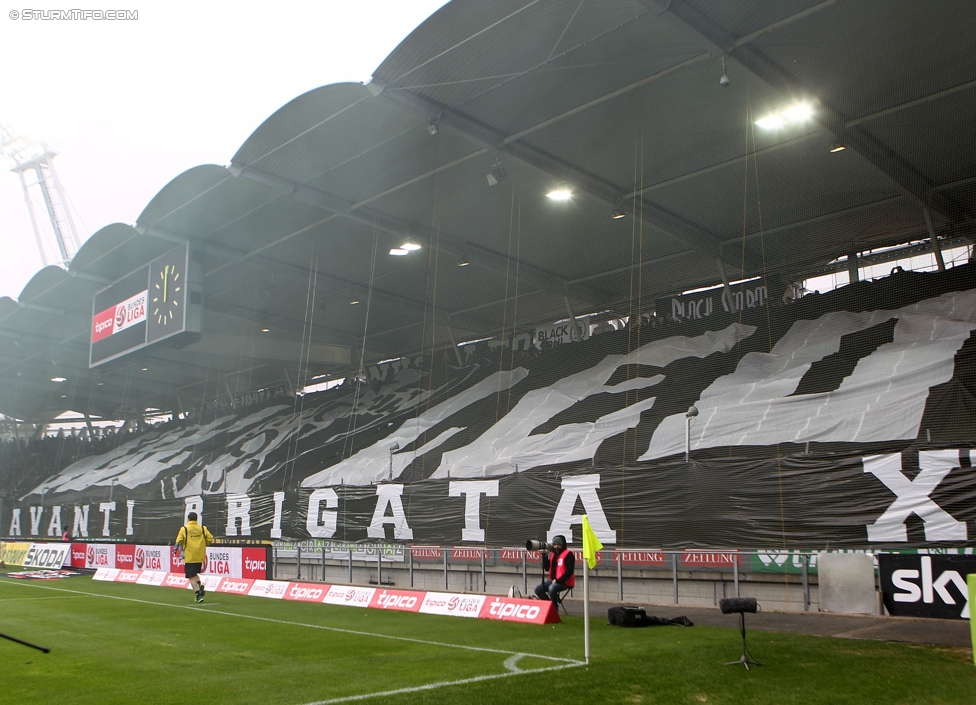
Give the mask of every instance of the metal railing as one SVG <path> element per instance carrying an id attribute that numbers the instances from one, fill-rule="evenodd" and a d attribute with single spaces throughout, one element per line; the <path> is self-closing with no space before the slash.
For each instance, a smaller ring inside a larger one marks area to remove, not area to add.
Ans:
<path id="1" fill-rule="evenodd" d="M 630 601 L 663 604 L 716 605 L 723 597 L 739 597 L 743 591 L 778 609 L 809 611 L 819 601 L 814 552 L 720 551 L 631 551 L 604 549 L 601 564 L 590 572 L 591 598 L 604 601 Z M 341 554 L 332 547 L 302 547 L 301 543 L 293 548 L 274 546 L 272 560 L 274 578 L 350 584 L 367 584 L 379 587 L 501 594 L 514 588 L 526 596 L 542 576 L 536 555 L 520 549 L 490 548 L 423 547 L 423 560 L 417 560 L 411 547 L 377 544 L 365 547 L 372 555 L 364 554 L 362 545 L 350 544 Z M 704 555 L 716 560 L 702 564 L 688 559 Z M 633 555 L 653 556 L 653 562 L 634 561 Z M 577 577 L 582 575 L 581 560 L 577 558 Z"/>

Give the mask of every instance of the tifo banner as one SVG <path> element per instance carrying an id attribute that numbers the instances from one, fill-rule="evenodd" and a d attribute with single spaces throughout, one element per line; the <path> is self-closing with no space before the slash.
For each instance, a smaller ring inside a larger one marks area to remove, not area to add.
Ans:
<path id="1" fill-rule="evenodd" d="M 548 601 L 481 595 L 383 589 L 358 586 L 264 580 L 242 580 L 237 578 L 208 575 L 203 578 L 207 592 L 232 594 L 363 608 L 417 612 L 459 617 L 489 619 L 537 624 L 551 624 L 561 622 L 554 604 Z M 189 581 L 180 574 L 146 571 L 128 571 L 111 568 L 100 568 L 93 575 L 93 580 L 171 587 L 186 589 L 190 587 Z"/>
<path id="2" fill-rule="evenodd" d="M 716 287 L 703 291 L 657 299 L 656 306 L 658 315 L 662 317 L 669 316 L 676 320 L 696 320 L 712 316 L 728 318 L 735 315 L 739 311 L 765 307 L 769 301 L 771 290 L 777 297 L 783 288 L 778 278 L 774 278 L 769 284 L 762 278 L 732 285 L 727 289 L 723 286 Z"/>
<path id="3" fill-rule="evenodd" d="M 267 539 L 276 536 L 339 536 L 345 541 L 414 543 L 418 538 L 435 545 L 411 547 L 413 561 L 443 561 L 441 545 L 454 545 L 449 560 L 480 561 L 479 551 L 456 546 L 466 532 L 478 533 L 485 545 L 519 546 L 529 539 L 549 540 L 560 533 L 572 544 L 579 544 L 582 514 L 588 514 L 596 535 L 606 547 L 656 545 L 661 548 L 759 545 L 784 542 L 797 547 L 827 543 L 838 548 L 903 548 L 936 544 L 953 546 L 971 543 L 970 527 L 976 526 L 976 505 L 968 500 L 972 462 L 969 449 L 913 450 L 865 457 L 836 453 L 827 461 L 799 455 L 777 459 L 702 460 L 660 462 L 653 474 L 630 468 L 603 468 L 581 474 L 519 474 L 484 480 L 427 480 L 408 485 L 393 483 L 369 487 L 330 487 L 334 500 L 325 506 L 317 489 L 248 496 L 248 537 Z M 102 540 L 139 541 L 168 540 L 166 526 L 181 527 L 187 500 L 133 502 L 131 516 L 111 517 L 95 532 L 81 522 L 74 527 L 77 534 L 97 533 Z M 165 568 L 170 557 L 142 543 L 122 549 L 110 543 L 88 543 L 82 565 L 73 551 L 75 567 L 135 567 L 141 556 Z M 239 516 L 241 500 L 217 495 L 188 498 L 213 527 L 225 526 L 231 513 Z M 722 551 L 703 551 L 682 557 L 682 566 L 730 567 L 740 559 Z M 353 552 L 356 560 L 374 559 L 379 549 L 386 560 L 403 560 L 402 547 L 388 552 L 383 548 Z M 213 558 L 214 572 L 231 569 L 229 561 L 236 561 L 239 549 Z M 327 552 L 327 558 L 348 559 L 348 550 Z M 65 507 L 34 507 L 37 517 Z M 478 511 L 470 513 L 465 507 L 474 501 Z M 769 491 L 775 492 L 776 502 L 770 507 Z M 639 558 L 626 555 L 627 563 Z"/>
<path id="4" fill-rule="evenodd" d="M 606 333 L 540 351 L 501 345 L 465 346 L 462 366 L 455 355 L 403 358 L 385 372 L 303 399 L 301 412 L 277 400 L 195 424 L 142 434 L 112 451 L 80 460 L 2 509 L 0 532 L 8 539 L 54 539 L 67 528 L 77 540 L 155 544 L 171 542 L 189 511 L 196 511 L 215 535 L 225 539 L 323 541 L 333 557 L 357 544 L 452 546 L 450 559 L 480 561 L 476 546 L 516 546 L 562 534 L 578 546 L 582 514 L 588 514 L 597 538 L 609 549 L 641 547 L 695 550 L 683 564 L 746 568 L 732 546 L 792 551 L 827 545 L 843 549 L 949 548 L 970 545 L 976 526 L 976 505 L 970 500 L 976 417 L 976 264 L 938 274 L 905 273 L 782 304 L 757 289 L 763 282 L 744 283 L 742 310 Z M 413 560 L 444 560 L 440 549 L 414 550 Z M 88 567 L 115 565 L 118 558 L 106 548 Z"/>

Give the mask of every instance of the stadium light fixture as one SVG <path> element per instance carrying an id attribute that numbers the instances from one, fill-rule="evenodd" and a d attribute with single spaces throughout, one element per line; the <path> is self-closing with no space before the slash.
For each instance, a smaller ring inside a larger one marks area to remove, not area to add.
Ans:
<path id="1" fill-rule="evenodd" d="M 806 103 L 796 103 L 776 112 L 765 116 L 755 121 L 756 126 L 766 129 L 779 129 L 784 127 L 789 124 L 796 124 L 808 121 L 813 115 L 813 110 L 812 106 Z"/>
<path id="2" fill-rule="evenodd" d="M 393 256 L 404 256 L 413 251 L 420 250 L 422 246 L 410 242 L 408 242 L 401 245 L 400 247 L 391 249 L 388 253 Z"/>
<path id="3" fill-rule="evenodd" d="M 802 122 L 808 120 L 812 115 L 812 108 L 807 104 L 801 104 L 803 103 L 793 105 L 783 110 L 782 113 L 783 117 L 788 121 L 795 122 Z"/>
<path id="4" fill-rule="evenodd" d="M 67 379 L 63 377 L 53 377 L 52 376 L 51 381 L 57 383 L 62 383 L 67 381 Z"/>
<path id="5" fill-rule="evenodd" d="M 490 188 L 496 185 L 507 177 L 507 172 L 502 165 L 501 162 L 496 162 L 486 176 L 487 182 Z"/>
<path id="6" fill-rule="evenodd" d="M 778 115 L 772 115 L 761 118 L 754 123 L 760 127 L 766 129 L 777 129 L 782 128 L 785 124 L 784 120 Z"/>
<path id="7" fill-rule="evenodd" d="M 360 303 L 361 302 L 357 299 L 353 299 L 349 301 L 350 306 L 351 305 L 356 305 Z"/>
<path id="8" fill-rule="evenodd" d="M 568 187 L 560 186 L 546 194 L 546 197 L 554 201 L 560 202 L 569 201 L 572 197 L 572 193 Z"/>
<path id="9" fill-rule="evenodd" d="M 834 143 L 829 149 L 829 153 L 836 153 L 842 151 L 846 149 L 846 145 L 839 143 Z"/>
<path id="10" fill-rule="evenodd" d="M 262 328 L 261 331 L 262 333 L 266 333 L 270 332 L 270 329 L 266 327 L 264 328 Z"/>

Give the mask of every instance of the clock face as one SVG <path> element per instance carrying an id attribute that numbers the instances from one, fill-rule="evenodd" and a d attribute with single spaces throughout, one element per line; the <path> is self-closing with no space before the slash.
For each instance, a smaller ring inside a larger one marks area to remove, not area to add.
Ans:
<path id="1" fill-rule="evenodd" d="M 152 343 L 180 333 L 185 329 L 186 307 L 188 296 L 187 272 L 188 262 L 187 247 L 182 247 L 156 259 L 150 266 L 147 300 L 147 321 L 146 344 Z"/>
<path id="2" fill-rule="evenodd" d="M 151 282 L 150 301 L 150 315 L 157 325 L 168 326 L 173 323 L 180 324 L 182 320 L 181 302 L 185 300 L 184 290 L 185 280 L 181 267 L 176 264 L 169 263 L 158 269 L 154 277 L 155 281 Z"/>

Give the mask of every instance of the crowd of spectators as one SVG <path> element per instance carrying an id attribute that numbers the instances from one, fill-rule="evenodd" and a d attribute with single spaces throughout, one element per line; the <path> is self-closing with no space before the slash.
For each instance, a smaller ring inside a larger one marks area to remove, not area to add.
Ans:
<path id="1" fill-rule="evenodd" d="M 0 498 L 18 498 L 28 493 L 49 477 L 57 474 L 71 463 L 88 456 L 103 453 L 132 438 L 133 434 L 112 429 L 93 438 L 86 434 L 61 432 L 57 434 L 27 439 L 12 439 L 0 441 Z"/>

